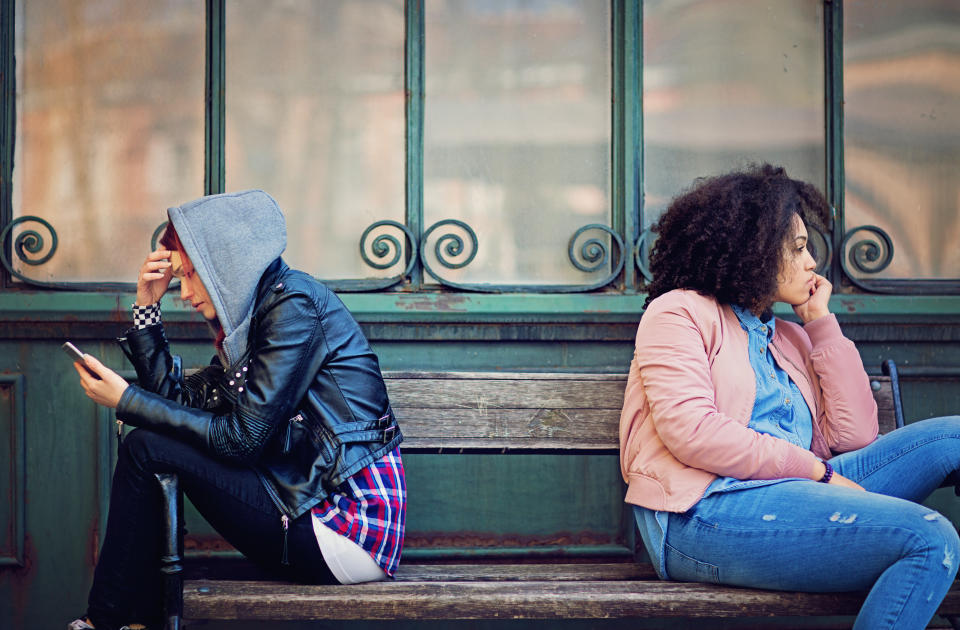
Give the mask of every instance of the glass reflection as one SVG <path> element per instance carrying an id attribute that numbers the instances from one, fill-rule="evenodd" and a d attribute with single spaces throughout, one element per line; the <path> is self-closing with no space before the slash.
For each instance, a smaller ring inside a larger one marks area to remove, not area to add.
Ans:
<path id="1" fill-rule="evenodd" d="M 386 270 L 376 270 L 363 262 L 358 245 L 365 228 L 382 219 L 403 222 L 405 205 L 404 32 L 403 0 L 232 0 L 226 3 L 226 189 L 262 188 L 275 197 L 288 218 L 287 262 L 324 279 L 386 277 L 399 274 L 404 268 L 403 258 Z M 402 232 L 394 231 L 390 234 L 403 240 Z"/>
<path id="2" fill-rule="evenodd" d="M 953 0 L 918 0 L 908 3 L 874 0 L 848 0 L 844 3 L 845 219 L 847 230 L 866 224 L 879 226 L 892 237 L 895 252 L 891 264 L 878 275 L 856 273 L 861 278 L 960 278 L 960 138 L 960 4 Z"/>
<path id="3" fill-rule="evenodd" d="M 42 281 L 135 281 L 137 271 L 149 248 L 151 233 L 165 218 L 166 207 L 203 195 L 203 132 L 204 4 L 195 0 L 53 0 L 45 2 L 16 2 L 16 135 L 13 184 L 13 216 L 34 215 L 48 220 L 59 237 L 58 248 L 47 264 L 26 266 L 13 254 L 14 268 L 25 276 Z M 14 229 L 13 237 L 36 228 L 49 248 L 50 234 L 31 222 Z"/>
<path id="4" fill-rule="evenodd" d="M 670 200 L 697 177 L 722 173 L 757 160 L 783 165 L 792 177 L 811 181 L 822 188 L 825 183 L 823 45 L 823 17 L 821 3 L 804 0 L 731 0 L 723 2 L 708 0 L 645 0 L 643 7 L 644 214 L 643 228 L 654 222 Z"/>
<path id="5" fill-rule="evenodd" d="M 464 283 L 525 284 L 588 284 L 608 275 L 610 267 L 589 274 L 577 270 L 568 259 L 568 241 L 579 228 L 590 223 L 610 224 L 609 176 L 610 168 L 610 17 L 608 4 L 585 0 L 544 0 L 521 2 L 514 0 L 441 0 L 426 2 L 425 31 L 424 228 L 446 219 L 462 220 L 474 230 L 479 243 L 475 259 L 461 269 L 448 269 L 434 255 L 433 236 L 427 244 L 428 264 L 444 279 Z M 471 253 L 465 249 L 460 255 L 445 258 L 452 264 L 462 262 Z M 469 244 L 470 235 L 448 229 Z M 609 236 L 599 235 L 609 248 Z"/>

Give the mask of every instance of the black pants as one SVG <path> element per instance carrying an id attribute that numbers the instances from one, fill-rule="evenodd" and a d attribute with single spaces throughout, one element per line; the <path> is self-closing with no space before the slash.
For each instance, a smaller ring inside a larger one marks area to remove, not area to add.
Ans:
<path id="1" fill-rule="evenodd" d="M 290 523 L 287 540 L 289 565 L 281 565 L 284 538 L 280 512 L 271 500 L 253 470 L 216 459 L 206 452 L 173 438 L 143 429 L 136 429 L 126 436 L 121 447 L 113 480 L 107 528 L 88 601 L 88 616 L 98 629 L 108 630 L 133 622 L 145 623 L 152 629 L 162 619 L 160 565 L 163 522 L 159 486 L 153 474 L 159 472 L 178 473 L 182 489 L 206 520 L 230 543 L 251 560 L 277 574 L 278 578 L 311 583 L 336 583 L 320 552 L 309 512 Z"/>

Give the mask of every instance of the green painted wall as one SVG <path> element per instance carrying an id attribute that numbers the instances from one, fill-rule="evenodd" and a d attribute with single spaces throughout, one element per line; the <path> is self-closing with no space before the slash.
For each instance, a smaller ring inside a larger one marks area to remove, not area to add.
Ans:
<path id="1" fill-rule="evenodd" d="M 0 565 L 0 628 L 57 628 L 82 611 L 102 528 L 114 450 L 111 416 L 88 401 L 78 386 L 69 361 L 57 347 L 68 337 L 115 368 L 127 369 L 113 338 L 126 327 L 128 295 L 38 293 L 0 294 L 0 539 L 0 559 L 16 555 L 15 518 L 23 516 L 23 566 Z M 616 455 L 466 455 L 444 454 L 407 454 L 410 556 L 429 554 L 423 547 L 456 548 L 461 555 L 483 553 L 476 545 L 496 544 L 515 549 L 576 553 L 626 554 L 633 547 L 632 526 L 624 509 Z M 416 297 L 389 295 L 345 295 L 345 300 L 362 322 L 386 370 L 508 370 L 625 372 L 630 358 L 640 298 L 517 296 Z M 903 370 L 907 419 L 959 412 L 960 396 L 960 298 L 869 298 L 840 296 L 834 300 L 847 334 L 857 342 L 869 370 L 878 371 L 881 359 L 895 358 Z M 205 364 L 211 356 L 206 329 L 175 302 L 164 310 L 174 346 L 193 367 Z M 956 497 L 944 489 L 929 502 L 960 524 Z M 192 513 L 187 518 L 191 533 L 201 539 L 210 530 Z M 442 627 L 466 628 L 509 627 L 517 624 L 459 623 Z M 542 626 L 574 629 L 594 627 L 593 623 L 573 621 Z M 684 626 L 631 621 L 629 628 Z M 524 508 L 518 513 L 503 509 L 507 502 Z M 604 628 L 628 627 L 626 623 L 610 622 Z M 339 627 L 373 627 L 365 624 L 335 624 Z M 257 627 L 302 627 L 288 624 L 270 624 Z M 17 482 L 22 479 L 24 492 L 18 497 Z M 415 624 L 416 628 L 434 628 L 437 624 Z M 17 459 L 22 459 L 22 478 L 17 470 Z M 728 622 L 709 627 L 739 627 Z"/>

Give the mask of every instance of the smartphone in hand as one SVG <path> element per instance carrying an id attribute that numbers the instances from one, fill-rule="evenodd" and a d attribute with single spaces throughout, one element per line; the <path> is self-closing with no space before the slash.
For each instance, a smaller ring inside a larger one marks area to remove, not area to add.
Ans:
<path id="1" fill-rule="evenodd" d="M 84 353 L 78 349 L 75 345 L 70 342 L 65 342 L 61 347 L 64 352 L 75 362 L 77 362 L 92 376 L 97 380 L 101 380 L 99 376 L 87 367 L 84 358 Z"/>

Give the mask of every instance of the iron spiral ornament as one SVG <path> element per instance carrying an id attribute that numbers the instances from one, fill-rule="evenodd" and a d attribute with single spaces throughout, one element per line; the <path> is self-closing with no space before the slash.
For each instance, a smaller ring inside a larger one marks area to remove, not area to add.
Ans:
<path id="1" fill-rule="evenodd" d="M 26 215 L 11 221 L 0 234 L 0 261 L 11 276 L 31 285 L 55 287 L 58 283 L 46 283 L 25 276 L 16 271 L 7 253 L 13 251 L 19 261 L 26 265 L 35 266 L 41 265 L 49 261 L 57 251 L 59 240 L 56 232 L 52 225 L 41 217 Z M 26 229 L 20 232 L 12 242 L 12 247 L 8 247 L 8 240 L 16 227 L 32 222 L 36 223 L 49 234 L 45 235 L 37 229 Z M 45 250 L 45 254 L 39 255 Z"/>
<path id="2" fill-rule="evenodd" d="M 863 280 L 857 275 L 868 274 L 876 274 L 887 268 L 894 258 L 894 246 L 891 237 L 880 227 L 873 225 L 864 225 L 852 229 L 846 232 L 840 246 L 840 263 L 846 277 L 852 284 L 866 291 L 890 293 L 895 292 L 893 288 L 877 286 Z M 854 239 L 860 234 L 859 240 Z"/>
<path id="3" fill-rule="evenodd" d="M 823 276 L 830 267 L 833 257 L 833 249 L 830 237 L 817 227 L 810 225 L 808 228 L 808 247 L 817 264 L 815 272 Z"/>
<path id="4" fill-rule="evenodd" d="M 872 225 L 863 225 L 849 231 L 845 234 L 841 246 L 841 251 L 848 253 L 841 261 L 848 276 L 852 276 L 850 267 L 863 274 L 876 274 L 887 268 L 894 258 L 894 247 L 892 239 L 882 228 Z M 867 232 L 869 235 L 851 244 L 857 234 Z"/>
<path id="5" fill-rule="evenodd" d="M 648 284 L 653 281 L 653 275 L 649 267 L 650 255 L 653 249 L 654 242 L 656 241 L 657 235 L 652 228 L 648 228 L 639 235 L 634 251 L 634 260 L 637 267 L 645 281 Z"/>

